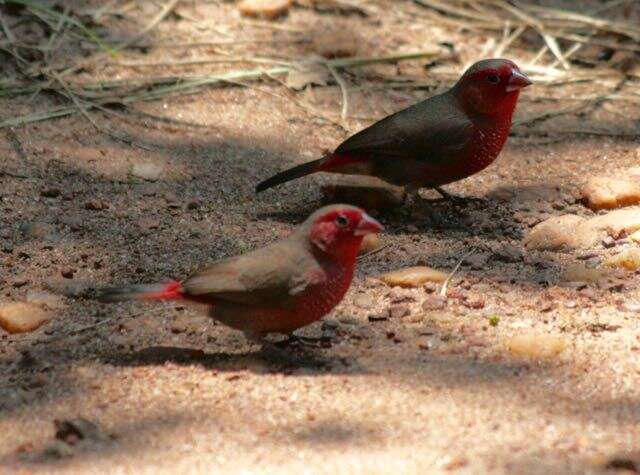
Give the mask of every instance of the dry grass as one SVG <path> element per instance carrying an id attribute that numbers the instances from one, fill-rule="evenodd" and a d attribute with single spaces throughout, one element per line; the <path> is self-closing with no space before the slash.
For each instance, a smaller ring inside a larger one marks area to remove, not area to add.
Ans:
<path id="1" fill-rule="evenodd" d="M 0 47 L 12 60 L 16 74 L 4 78 L 0 83 L 0 96 L 29 95 L 32 100 L 45 91 L 63 99 L 63 105 L 9 118 L 0 123 L 0 128 L 18 127 L 33 122 L 53 119 L 74 114 L 83 114 L 99 131 L 114 135 L 103 127 L 90 115 L 92 111 L 127 107 L 138 102 L 159 100 L 172 95 L 197 93 L 205 88 L 233 85 L 247 86 L 247 82 L 286 77 L 289 73 L 320 66 L 327 69 L 331 81 L 340 88 L 342 95 L 341 111 L 337 119 L 327 119 L 342 127 L 347 118 L 349 106 L 349 86 L 339 72 L 376 63 L 426 59 L 433 60 L 448 53 L 441 49 L 367 57 L 352 57 L 333 59 L 285 58 L 257 56 L 250 50 L 242 55 L 230 51 L 239 46 L 255 44 L 256 40 L 236 38 L 168 42 L 151 38 L 153 30 L 174 12 L 180 1 L 170 0 L 159 6 L 157 12 L 131 36 L 117 41 L 104 35 L 94 27 L 110 11 L 115 16 L 136 7 L 126 2 L 111 2 L 101 8 L 83 12 L 31 0 L 7 0 L 5 10 L 18 12 L 17 16 L 0 13 L 0 25 L 5 37 Z M 640 95 L 632 91 L 621 97 L 618 93 L 624 82 L 640 80 L 638 68 L 593 68 L 593 64 L 571 60 L 586 47 L 611 48 L 632 53 L 639 53 L 640 27 L 630 22 L 606 19 L 606 13 L 631 2 L 623 0 L 611 1 L 599 8 L 579 14 L 574 12 L 517 2 L 498 0 L 415 0 L 429 19 L 453 29 L 475 30 L 495 35 L 495 42 L 485 48 L 484 56 L 504 56 L 520 40 L 519 48 L 536 46 L 530 35 L 538 36 L 543 46 L 530 51 L 530 60 L 522 66 L 537 82 L 548 85 L 599 81 L 602 93 L 594 97 L 586 97 L 569 110 L 547 112 L 527 121 L 529 123 L 615 101 L 640 101 Z M 207 46 L 215 53 L 195 58 L 146 62 L 137 60 L 141 48 L 193 48 Z M 293 43 L 305 41 L 304 31 L 278 23 L 241 19 L 241 23 L 264 29 L 272 29 L 286 35 L 279 41 Z M 138 76 L 119 80 L 109 80 L 81 77 L 80 71 L 105 66 L 118 69 L 138 71 Z M 172 75 L 156 75 L 158 69 L 179 69 L 213 64 L 225 65 L 224 72 L 217 74 L 197 74 L 182 72 Z M 49 33 L 45 41 L 29 41 L 13 30 L 23 24 L 38 25 Z M 334 6 L 342 11 L 356 11 L 365 17 L 376 2 L 336 2 Z M 52 54 L 61 44 L 72 50 L 82 49 L 92 51 L 86 58 Z M 404 81 L 403 88 L 422 87 L 416 78 Z M 329 117 L 306 104 L 306 109 L 324 118 Z M 231 65 L 241 65 L 235 70 Z"/>

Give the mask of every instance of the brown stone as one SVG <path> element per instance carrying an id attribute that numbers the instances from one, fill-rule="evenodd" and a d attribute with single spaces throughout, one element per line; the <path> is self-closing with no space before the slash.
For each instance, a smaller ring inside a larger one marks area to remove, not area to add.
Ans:
<path id="1" fill-rule="evenodd" d="M 636 167 L 627 171 L 620 176 L 612 177 L 591 177 L 582 188 L 583 199 L 592 210 L 613 209 L 640 203 L 640 168 Z"/>
<path id="2" fill-rule="evenodd" d="M 569 250 L 592 247 L 598 242 L 598 236 L 594 233 L 592 228 L 588 224 L 588 220 L 576 215 L 565 215 L 550 218 L 536 225 L 524 239 L 524 246 L 531 250 Z"/>
<path id="3" fill-rule="evenodd" d="M 389 285 L 404 287 L 418 287 L 428 282 L 436 282 L 441 283 L 445 281 L 447 277 L 446 273 L 424 266 L 418 266 L 414 267 L 410 267 L 387 273 L 378 278 Z"/>
<path id="4" fill-rule="evenodd" d="M 10 333 L 21 333 L 34 331 L 49 320 L 49 314 L 40 306 L 28 303 L 20 302 L 0 304 L 0 327 Z"/>
<path id="5" fill-rule="evenodd" d="M 446 298 L 438 295 L 429 295 L 423 302 L 422 309 L 426 311 L 438 310 L 445 309 L 447 301 Z"/>
<path id="6" fill-rule="evenodd" d="M 605 265 L 610 267 L 614 267 L 621 268 L 633 271 L 640 268 L 640 249 L 633 247 L 634 248 L 629 248 L 618 254 L 609 258 L 605 261 Z"/>
<path id="7" fill-rule="evenodd" d="M 238 5 L 238 9 L 242 15 L 250 17 L 258 17 L 273 20 L 287 13 L 292 4 L 291 0 L 243 0 Z"/>
<path id="8" fill-rule="evenodd" d="M 359 49 L 362 39 L 353 30 L 345 29 L 333 29 L 331 30 L 323 31 L 316 35 L 312 38 L 311 47 L 313 52 L 327 59 L 355 56 L 358 54 Z"/>
<path id="9" fill-rule="evenodd" d="M 382 246 L 382 242 L 378 234 L 367 234 L 363 239 L 359 252 L 359 254 L 365 254 L 374 251 Z"/>
<path id="10" fill-rule="evenodd" d="M 603 238 L 607 236 L 617 239 L 632 234 L 640 229 L 640 207 L 635 207 L 612 211 L 606 214 L 588 219 L 575 215 L 565 215 L 550 218 L 536 225 L 526 237 L 523 244 L 530 250 L 546 250 L 557 251 L 562 250 L 566 251 L 591 248 L 602 242 Z"/>
<path id="11" fill-rule="evenodd" d="M 549 360 L 558 356 L 567 348 L 568 344 L 565 338 L 546 334 L 530 333 L 511 337 L 507 339 L 505 343 L 507 351 L 516 357 L 537 360 Z"/>
<path id="12" fill-rule="evenodd" d="M 336 177 L 334 183 L 322 187 L 323 199 L 325 203 L 346 203 L 356 205 L 368 210 L 380 210 L 396 208 L 403 205 L 405 196 L 404 189 L 400 187 L 393 186 L 373 177 L 357 176 L 346 176 L 342 177 Z"/>

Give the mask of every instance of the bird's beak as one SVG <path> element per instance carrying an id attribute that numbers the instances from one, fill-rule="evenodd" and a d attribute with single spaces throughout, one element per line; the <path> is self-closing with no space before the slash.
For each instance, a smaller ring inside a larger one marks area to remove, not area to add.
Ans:
<path id="1" fill-rule="evenodd" d="M 362 217 L 354 233 L 357 236 L 362 236 L 373 233 L 378 233 L 384 229 L 382 225 L 378 221 L 367 214 L 363 213 Z"/>
<path id="2" fill-rule="evenodd" d="M 528 86 L 532 84 L 532 81 L 524 74 L 519 71 L 513 71 L 508 81 L 506 89 L 507 92 L 511 92 L 519 90 Z"/>

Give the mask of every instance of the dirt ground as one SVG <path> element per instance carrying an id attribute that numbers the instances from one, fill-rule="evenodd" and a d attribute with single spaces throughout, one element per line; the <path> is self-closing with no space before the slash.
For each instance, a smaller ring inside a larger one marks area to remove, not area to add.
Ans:
<path id="1" fill-rule="evenodd" d="M 640 293 L 637 273 L 621 273 L 608 283 L 586 286 L 563 285 L 558 276 L 563 266 L 584 254 L 525 251 L 521 241 L 538 221 L 560 214 L 594 215 L 577 199 L 579 186 L 592 174 L 616 174 L 640 162 L 639 101 L 598 102 L 595 107 L 513 127 L 513 135 L 498 160 L 482 173 L 447 187 L 448 191 L 485 199 L 458 207 L 438 200 L 431 190 L 411 206 L 376 214 L 385 226 L 384 249 L 361 260 L 351 290 L 341 305 L 322 321 L 299 332 L 311 343 L 290 348 L 292 355 L 311 354 L 298 363 L 266 360 L 242 335 L 206 319 L 197 309 L 174 303 L 104 305 L 88 300 L 63 297 L 51 321 L 33 333 L 0 336 L 0 473 L 436 473 L 581 474 L 640 468 Z M 496 33 L 482 35 L 440 24 L 413 2 L 363 2 L 365 13 L 292 7 L 287 16 L 272 23 L 242 19 L 231 2 L 185 2 L 148 36 L 155 41 L 176 42 L 200 36 L 246 40 L 223 48 L 228 54 L 300 59 L 314 52 L 310 42 L 285 41 L 292 35 L 312 37 L 328 29 L 354 35 L 358 55 L 372 56 L 455 45 L 456 56 L 368 66 L 343 74 L 350 87 L 348 118 L 340 123 L 341 91 L 335 84 L 291 92 L 273 80 L 208 88 L 195 94 L 136 104 L 115 114 L 92 113 L 101 124 L 131 140 L 127 143 L 99 131 L 80 114 L 0 131 L 0 172 L 0 207 L 0 301 L 24 300 L 30 292 L 71 293 L 91 283 L 149 282 L 184 276 L 201 264 L 261 246 L 283 236 L 321 204 L 320 185 L 333 179 L 329 176 L 310 177 L 255 196 L 254 184 L 279 170 L 316 157 L 372 121 L 448 87 L 468 63 L 490 52 Z M 539 82 L 522 93 L 516 121 L 577 104 L 575 99 L 609 90 L 616 80 Z M 391 288 L 373 278 L 383 271 L 424 264 L 449 272 L 473 248 L 451 282 L 446 307 L 427 311 L 422 304 L 439 287 Z M 544 363 L 516 357 L 506 347 L 511 336 L 530 333 L 561 338 L 567 348 Z M 126 54 L 126 61 L 155 62 L 202 57 L 219 51 L 210 47 L 150 48 Z M 0 121 L 62 103 L 60 98 L 43 93 L 31 100 L 28 96 L 0 98 Z M 152 1 L 106 21 L 113 36 L 132 34 L 159 9 Z M 108 60 L 78 74 L 88 77 L 124 79 L 151 72 L 144 68 L 111 64 Z M 207 73 L 240 69 L 243 63 L 156 67 L 152 74 Z M 90 420 L 73 445 L 56 441 L 54 421 Z M 504 54 L 524 65 L 537 50 L 523 39 Z M 595 249 L 590 258 L 596 260 L 632 244 L 625 242 Z M 638 94 L 638 77 L 620 81 L 618 94 Z M 579 11 L 602 2 L 545 2 Z M 159 175 L 146 180 L 135 176 L 141 166 Z M 78 8 L 91 8 L 92 3 L 68 2 Z M 640 18 L 636 4 L 630 18 Z"/>

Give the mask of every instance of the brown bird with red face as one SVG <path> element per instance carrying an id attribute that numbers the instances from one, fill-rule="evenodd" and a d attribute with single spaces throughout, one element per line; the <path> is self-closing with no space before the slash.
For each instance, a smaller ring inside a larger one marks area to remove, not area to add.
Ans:
<path id="1" fill-rule="evenodd" d="M 450 196 L 440 187 L 478 173 L 494 161 L 504 146 L 511 127 L 513 113 L 521 89 L 532 83 L 511 60 L 503 59 L 490 59 L 477 62 L 471 66 L 451 89 L 383 119 L 347 139 L 332 153 L 320 159 L 297 166 L 277 174 L 257 185 L 256 192 L 317 172 L 325 172 L 375 176 L 395 185 L 404 186 L 410 192 L 424 187 L 437 189 L 444 197 Z"/>
<path id="2" fill-rule="evenodd" d="M 356 259 L 363 237 L 367 234 L 381 232 L 382 225 L 359 208 L 347 205 L 325 206 L 315 212 L 289 237 L 268 246 L 246 254 L 221 260 L 205 268 L 184 280 L 164 284 L 134 285 L 104 289 L 99 292 L 99 299 L 108 302 L 128 300 L 184 300 L 208 304 L 210 316 L 228 326 L 243 331 L 250 340 L 259 341 L 268 333 L 288 333 L 318 320 L 328 313 L 342 300 L 350 285 L 354 274 Z"/>

